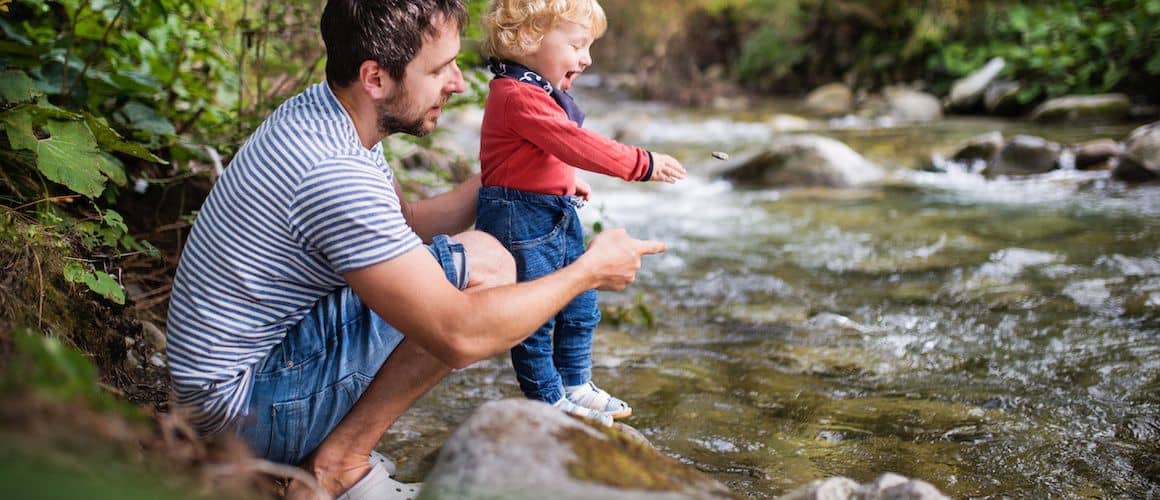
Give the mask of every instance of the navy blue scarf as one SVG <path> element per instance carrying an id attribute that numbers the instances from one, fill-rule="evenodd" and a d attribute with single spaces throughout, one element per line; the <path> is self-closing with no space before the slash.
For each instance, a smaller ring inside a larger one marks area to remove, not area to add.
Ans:
<path id="1" fill-rule="evenodd" d="M 548 81 L 532 70 L 515 62 L 498 60 L 493 58 L 489 60 L 489 68 L 497 78 L 506 77 L 540 87 L 549 94 L 566 113 L 568 118 L 579 126 L 582 126 L 585 116 L 568 93 L 561 89 L 557 89 Z"/>

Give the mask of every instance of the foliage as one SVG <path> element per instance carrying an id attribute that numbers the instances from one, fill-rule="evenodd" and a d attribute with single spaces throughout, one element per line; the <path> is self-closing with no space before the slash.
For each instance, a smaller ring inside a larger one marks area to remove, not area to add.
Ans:
<path id="1" fill-rule="evenodd" d="M 982 35 L 973 46 L 961 46 L 966 42 L 955 42 L 943 50 L 942 60 L 931 59 L 932 66 L 942 64 L 954 74 L 962 75 L 981 66 L 978 54 L 1004 57 L 1010 66 L 1009 76 L 1027 83 L 1020 97 L 1024 102 L 1043 97 L 1051 97 L 1072 93 L 1086 94 L 1107 92 L 1123 88 L 1134 90 L 1144 86 L 1154 87 L 1160 73 L 1160 0 L 1088 0 L 1047 5 L 1032 3 L 1006 6 L 988 5 Z"/>
<path id="2" fill-rule="evenodd" d="M 758 91 L 800 92 L 834 80 L 869 89 L 897 83 L 922 82 L 938 95 L 946 92 L 954 80 L 979 68 L 990 58 L 1000 56 L 1007 60 L 1005 77 L 1023 82 L 1023 101 L 1072 93 L 1125 92 L 1160 99 L 1160 0 L 1083 0 L 1071 1 L 989 0 L 981 3 L 964 0 L 934 0 L 913 3 L 902 0 L 700 0 L 697 15 L 676 9 L 641 18 L 639 9 L 609 8 L 621 15 L 638 16 L 618 21 L 610 17 L 610 26 L 631 30 L 639 38 L 639 24 L 665 25 L 671 15 L 687 16 L 681 35 L 689 40 L 686 44 L 676 44 L 671 56 L 703 66 L 722 62 L 732 68 L 729 75 L 745 86 Z M 716 57 L 691 57 L 688 52 L 706 43 L 703 26 L 735 26 L 738 30 L 736 57 L 729 47 L 719 49 Z M 707 15 L 730 21 L 715 23 L 700 19 Z M 658 41 L 658 37 L 637 42 L 645 47 Z M 634 50 L 617 47 L 621 53 Z M 609 38 L 625 38 L 614 33 Z"/>
<path id="3" fill-rule="evenodd" d="M 132 413 L 131 407 L 113 398 L 100 389 L 97 371 L 90 360 L 77 350 L 61 342 L 58 338 L 30 329 L 21 329 L 13 333 L 15 351 L 0 372 L 0 393 L 10 393 L 31 388 L 41 398 L 52 400 L 83 400 L 98 408 L 122 410 L 124 414 Z"/>

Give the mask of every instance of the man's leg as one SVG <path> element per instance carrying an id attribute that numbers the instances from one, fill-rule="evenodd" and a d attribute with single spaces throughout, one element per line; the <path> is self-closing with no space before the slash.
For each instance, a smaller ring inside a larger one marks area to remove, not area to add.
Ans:
<path id="1" fill-rule="evenodd" d="M 373 448 L 394 422 L 424 394 L 450 372 L 449 368 L 414 342 L 404 339 L 384 363 L 367 389 L 340 423 L 323 441 L 302 466 L 316 477 L 324 488 L 334 496 L 350 488 L 370 470 L 368 457 Z M 463 245 L 470 272 L 466 292 L 515 282 L 515 266 L 512 257 L 494 238 L 481 232 L 470 231 L 453 237 Z M 302 484 L 293 481 L 287 491 L 287 499 L 311 498 L 311 491 Z"/>

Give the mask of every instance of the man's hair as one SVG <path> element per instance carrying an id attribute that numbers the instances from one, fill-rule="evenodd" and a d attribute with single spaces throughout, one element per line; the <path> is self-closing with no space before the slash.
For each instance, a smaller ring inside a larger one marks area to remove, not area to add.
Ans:
<path id="1" fill-rule="evenodd" d="M 396 81 L 402 80 L 406 67 L 420 51 L 425 36 L 434 36 L 438 33 L 434 22 L 444 19 L 455 21 L 461 33 L 469 20 L 462 0 L 329 0 L 321 16 L 320 29 L 327 52 L 326 75 L 328 82 L 338 87 L 346 87 L 358 78 L 359 68 L 364 61 L 371 60 L 376 62 Z"/>
<path id="2" fill-rule="evenodd" d="M 603 9 L 596 0 L 490 0 L 482 20 L 485 37 L 481 48 L 486 56 L 508 59 L 524 55 L 538 47 L 546 33 L 567 21 L 586 27 L 591 30 L 594 38 L 602 37 L 607 27 L 607 20 Z"/>

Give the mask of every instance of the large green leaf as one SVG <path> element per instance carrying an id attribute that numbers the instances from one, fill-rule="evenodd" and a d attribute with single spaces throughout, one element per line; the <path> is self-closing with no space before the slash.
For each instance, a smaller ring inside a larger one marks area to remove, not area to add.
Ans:
<path id="1" fill-rule="evenodd" d="M 37 167 L 48 179 L 66 186 L 76 192 L 92 198 L 99 196 L 104 188 L 106 176 L 102 173 L 104 159 L 98 150 L 92 133 L 84 123 L 74 122 L 48 121 L 45 127 L 51 137 L 38 141 L 37 158 Z"/>
<path id="2" fill-rule="evenodd" d="M 33 130 L 32 121 L 32 116 L 29 112 L 26 107 L 21 107 L 9 111 L 0 116 L 0 121 L 4 126 L 10 145 L 13 150 L 27 150 L 36 151 L 38 142 Z"/>
<path id="3" fill-rule="evenodd" d="M 16 70 L 7 70 L 0 74 L 0 101 L 14 103 L 19 103 L 31 101 L 43 93 L 38 89 L 35 81 L 22 71 Z"/>
<path id="4" fill-rule="evenodd" d="M 169 136 L 176 135 L 176 131 L 171 122 L 152 107 L 136 102 L 130 102 L 124 106 L 123 111 L 129 127 L 162 136 Z"/>
<path id="5" fill-rule="evenodd" d="M 155 155 L 143 146 L 139 144 L 127 141 L 120 136 L 117 132 L 106 124 L 104 120 L 86 112 L 84 114 L 86 123 L 92 132 L 99 146 L 107 151 L 123 153 L 138 158 L 157 163 L 164 164 L 169 163 Z"/>

